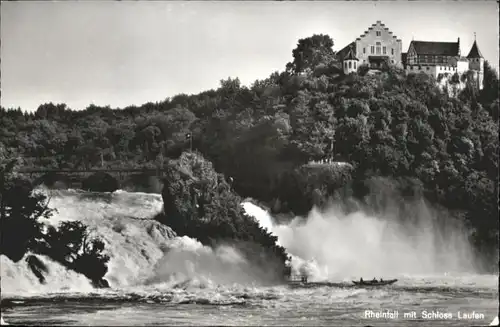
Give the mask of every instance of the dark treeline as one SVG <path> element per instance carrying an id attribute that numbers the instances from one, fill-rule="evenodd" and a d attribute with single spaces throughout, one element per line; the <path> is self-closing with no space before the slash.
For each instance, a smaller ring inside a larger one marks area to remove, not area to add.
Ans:
<path id="1" fill-rule="evenodd" d="M 484 88 L 479 91 L 468 73 L 461 80 L 467 86 L 455 96 L 450 96 L 449 88 L 439 89 L 434 79 L 424 74 L 408 74 L 395 67 L 387 67 L 376 74 L 361 66 L 357 74 L 343 75 L 332 49 L 333 40 L 325 34 L 299 40 L 292 59 L 283 72 L 274 72 L 267 79 L 255 81 L 250 87 L 242 86 L 238 78 L 222 80 L 219 88 L 194 95 L 180 94 L 161 102 L 128 107 L 119 110 L 91 105 L 83 111 L 70 110 L 65 104 L 42 104 L 35 113 L 26 113 L 18 109 L 0 109 L 0 156 L 21 158 L 25 167 L 50 168 L 94 168 L 102 166 L 136 168 L 162 166 L 170 158 L 176 158 L 191 147 L 213 163 L 216 171 L 234 179 L 233 188 L 241 196 L 275 204 L 275 210 L 305 214 L 320 197 L 325 199 L 350 182 L 358 199 L 363 197 L 363 187 L 354 187 L 375 176 L 408 181 L 430 202 L 458 212 L 470 227 L 472 240 L 479 250 L 490 253 L 496 252 L 498 233 L 497 187 L 498 155 L 498 75 L 485 61 Z M 309 170 L 300 167 L 309 160 L 324 158 L 351 163 L 353 169 L 346 173 L 335 171 L 311 184 L 308 180 Z"/>

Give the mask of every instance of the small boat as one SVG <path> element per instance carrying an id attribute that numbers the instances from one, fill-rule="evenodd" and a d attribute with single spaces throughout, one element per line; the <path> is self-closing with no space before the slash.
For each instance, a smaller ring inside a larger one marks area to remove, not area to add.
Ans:
<path id="1" fill-rule="evenodd" d="M 394 279 L 390 280 L 368 280 L 352 281 L 355 285 L 360 286 L 382 286 L 389 285 L 393 284 L 399 280 L 397 279 Z"/>
<path id="2" fill-rule="evenodd" d="M 303 276 L 299 275 L 300 276 L 292 276 L 288 277 L 288 283 L 291 284 L 306 284 L 308 283 L 308 279 L 307 276 Z"/>

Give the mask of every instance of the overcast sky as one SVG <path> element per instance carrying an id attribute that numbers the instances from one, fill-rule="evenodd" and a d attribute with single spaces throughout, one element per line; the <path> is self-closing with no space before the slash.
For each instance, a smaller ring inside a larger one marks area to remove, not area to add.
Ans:
<path id="1" fill-rule="evenodd" d="M 411 40 L 442 41 L 454 42 L 460 37 L 462 54 L 468 55 L 476 31 L 478 45 L 485 58 L 498 67 L 498 10 L 496 1 L 348 2 L 335 1 L 295 2 L 252 2 L 84 1 L 52 2 L 37 1 L 18 1 L 1 3 L 1 99 L 3 107 L 20 107 L 24 110 L 35 110 L 42 102 L 66 103 L 71 109 L 82 109 L 93 103 L 97 105 L 109 105 L 113 108 L 159 101 L 180 93 L 191 94 L 218 87 L 220 78 L 237 77 L 247 86 L 257 79 L 267 78 L 275 70 L 282 71 L 291 58 L 298 39 L 321 33 L 330 35 L 334 41 L 334 50 L 339 50 L 360 35 L 372 24 L 380 19 L 403 43 L 403 51 L 407 50 Z"/>

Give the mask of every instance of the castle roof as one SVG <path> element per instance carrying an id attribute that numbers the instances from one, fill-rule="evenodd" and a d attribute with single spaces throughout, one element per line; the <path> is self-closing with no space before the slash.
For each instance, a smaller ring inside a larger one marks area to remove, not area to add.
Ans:
<path id="1" fill-rule="evenodd" d="M 474 42 L 470 51 L 467 57 L 468 58 L 483 58 L 483 57 L 477 45 L 476 40 L 474 40 Z"/>
<path id="2" fill-rule="evenodd" d="M 356 61 L 358 60 L 355 56 L 353 52 L 352 47 L 350 47 L 349 52 L 347 54 L 343 59 L 346 60 L 356 60 Z"/>
<path id="3" fill-rule="evenodd" d="M 416 41 L 412 41 L 410 44 L 410 48 L 412 45 L 418 55 L 432 55 L 451 56 L 455 56 L 459 55 L 459 42 L 438 42 Z"/>
<path id="4" fill-rule="evenodd" d="M 339 60 L 345 60 L 345 58 L 349 53 L 351 51 L 356 52 L 356 43 L 354 42 L 352 42 L 337 52 L 337 56 Z"/>

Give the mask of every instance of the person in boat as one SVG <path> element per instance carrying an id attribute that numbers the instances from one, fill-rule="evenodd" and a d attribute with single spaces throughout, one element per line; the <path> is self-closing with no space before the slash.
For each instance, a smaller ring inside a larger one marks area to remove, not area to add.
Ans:
<path id="1" fill-rule="evenodd" d="M 364 282 L 362 277 L 361 279 L 360 277 L 360 283 L 363 283 Z"/>
<path id="2" fill-rule="evenodd" d="M 373 282 L 377 282 L 377 279 L 374 277 L 372 281 Z"/>
<path id="3" fill-rule="evenodd" d="M 382 278 L 380 280 L 381 283 L 384 282 Z"/>
<path id="4" fill-rule="evenodd" d="M 292 274 L 292 269 L 290 265 L 285 265 L 284 272 L 285 278 L 290 279 Z"/>

